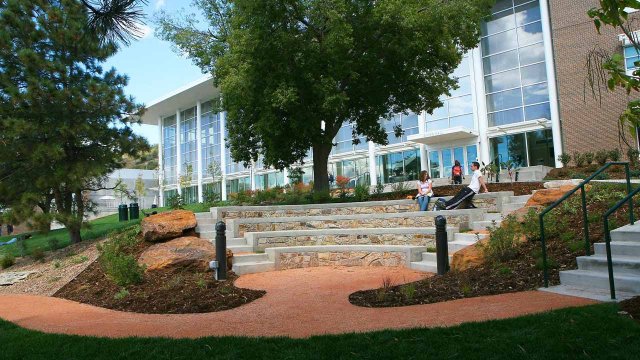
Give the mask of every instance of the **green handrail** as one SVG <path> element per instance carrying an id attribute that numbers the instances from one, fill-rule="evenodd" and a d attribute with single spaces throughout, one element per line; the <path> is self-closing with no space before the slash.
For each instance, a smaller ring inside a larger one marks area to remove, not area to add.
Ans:
<path id="1" fill-rule="evenodd" d="M 615 204 L 603 215 L 605 244 L 607 260 L 608 272 L 610 289 L 611 299 L 615 300 L 616 299 L 614 278 L 610 244 L 611 240 L 610 232 L 609 227 L 609 222 L 608 218 L 623 205 L 631 200 L 633 196 L 640 192 L 640 187 L 639 186 L 622 199 Z M 630 209 L 630 224 L 633 225 L 634 221 L 633 206 Z"/>
<path id="2" fill-rule="evenodd" d="M 544 216 L 573 194 L 580 188 L 581 196 L 583 216 L 585 240 L 585 245 L 586 255 L 590 256 L 590 245 L 587 214 L 585 185 L 592 181 L 597 176 L 613 165 L 623 165 L 625 169 L 626 182 L 628 195 L 631 193 L 629 163 L 617 161 L 618 162 L 608 162 L 591 175 L 578 184 L 577 186 L 562 196 L 562 197 L 546 208 L 539 214 L 540 232 L 542 251 L 543 265 L 544 287 L 548 287 L 548 282 L 549 282 L 547 261 L 546 248 L 546 242 L 544 228 Z M 630 212 L 630 220 L 633 224 L 633 201 L 631 197 L 628 200 L 631 211 Z"/>

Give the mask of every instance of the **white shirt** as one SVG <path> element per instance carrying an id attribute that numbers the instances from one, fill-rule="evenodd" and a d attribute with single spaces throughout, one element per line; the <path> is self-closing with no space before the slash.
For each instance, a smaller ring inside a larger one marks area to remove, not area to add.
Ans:
<path id="1" fill-rule="evenodd" d="M 427 190 L 430 186 L 432 182 L 429 178 L 426 182 L 417 181 L 420 187 L 422 193 L 427 194 Z M 420 192 L 417 196 L 421 196 Z"/>
<path id="2" fill-rule="evenodd" d="M 469 187 L 474 193 L 478 194 L 480 190 L 480 183 L 479 179 L 482 175 L 483 174 L 479 170 L 475 170 L 473 173 L 471 181 Z"/>

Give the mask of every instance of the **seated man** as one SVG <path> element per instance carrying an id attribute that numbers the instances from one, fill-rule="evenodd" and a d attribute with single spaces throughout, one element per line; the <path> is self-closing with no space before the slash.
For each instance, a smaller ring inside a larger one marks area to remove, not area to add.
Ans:
<path id="1" fill-rule="evenodd" d="M 438 208 L 448 210 L 458 208 L 462 204 L 462 208 L 474 207 L 471 201 L 476 193 L 480 193 L 481 186 L 485 193 L 488 192 L 484 179 L 479 169 L 479 162 L 473 162 L 471 168 L 473 172 L 472 178 L 469 186 L 464 188 L 450 200 L 439 204 Z"/>

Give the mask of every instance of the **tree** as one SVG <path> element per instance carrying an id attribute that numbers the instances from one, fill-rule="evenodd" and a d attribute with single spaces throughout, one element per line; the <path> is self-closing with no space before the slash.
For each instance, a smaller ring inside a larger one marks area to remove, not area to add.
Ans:
<path id="1" fill-rule="evenodd" d="M 98 36 L 101 41 L 114 44 L 121 43 L 128 45 L 131 39 L 139 39 L 142 35 L 141 25 L 144 25 L 144 13 L 140 5 L 147 5 L 147 0 L 81 0 L 82 4 L 86 7 L 89 16 L 87 26 L 90 31 Z"/>
<path id="2" fill-rule="evenodd" d="M 605 83 L 610 92 L 617 88 L 623 88 L 628 95 L 632 92 L 640 92 L 640 60 L 635 63 L 636 68 L 631 75 L 627 74 L 623 55 L 619 54 L 610 55 L 604 50 L 596 48 L 588 54 L 588 73 L 587 82 L 595 98 L 599 96 L 600 86 Z M 600 0 L 600 7 L 589 9 L 588 14 L 593 20 L 598 33 L 604 24 L 620 30 L 627 38 L 636 51 L 640 54 L 640 42 L 637 35 L 632 30 L 631 23 L 628 18 L 630 10 L 640 10 L 640 0 Z M 635 148 L 626 138 L 626 133 L 636 134 L 637 129 L 640 125 L 640 100 L 636 99 L 629 102 L 619 119 L 619 136 L 631 148 Z"/>
<path id="3" fill-rule="evenodd" d="M 233 160 L 248 163 L 262 156 L 265 165 L 280 169 L 301 164 L 307 152 L 313 148 L 314 190 L 327 190 L 328 184 L 327 163 L 333 140 L 345 120 L 353 124 L 354 142 L 358 142 L 358 135 L 380 144 L 388 144 L 387 136 L 379 121 L 397 113 L 431 111 L 441 106 L 440 96 L 455 88 L 457 81 L 450 76 L 461 60 L 464 53 L 477 45 L 480 35 L 480 23 L 489 12 L 492 0 L 411 0 L 379 1 L 339 0 L 195 0 L 193 4 L 201 9 L 209 24 L 207 29 L 199 28 L 192 15 L 181 19 L 161 13 L 158 19 L 160 37 L 170 41 L 205 71 L 211 72 L 223 95 L 222 106 L 227 112 L 228 141 Z M 396 128 L 396 136 L 402 129 Z"/>
<path id="4" fill-rule="evenodd" d="M 106 175 L 121 166 L 123 154 L 135 155 L 149 146 L 144 139 L 133 134 L 130 123 L 137 120 L 143 108 L 123 93 L 128 80 L 113 69 L 104 72 L 100 64 L 117 51 L 115 45 L 101 40 L 98 34 L 85 31 L 89 20 L 86 9 L 78 0 L 7 0 L 0 2 L 0 25 L 3 30 L 0 34 L 0 180 L 0 202 L 6 202 L 17 213 L 27 216 L 42 199 L 52 197 L 55 211 L 52 216 L 67 227 L 72 243 L 81 241 L 80 231 L 85 215 L 93 207 L 84 192 L 105 188 Z"/>
<path id="5" fill-rule="evenodd" d="M 138 202 L 143 202 L 139 205 L 144 208 L 144 196 L 146 196 L 146 186 L 142 177 L 142 173 L 141 175 L 140 173 L 135 182 L 135 192 L 137 199 Z"/>

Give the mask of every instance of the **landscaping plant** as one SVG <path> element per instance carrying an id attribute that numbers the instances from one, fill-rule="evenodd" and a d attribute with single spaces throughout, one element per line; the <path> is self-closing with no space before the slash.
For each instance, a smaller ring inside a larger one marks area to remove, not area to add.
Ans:
<path id="1" fill-rule="evenodd" d="M 368 201 L 370 197 L 370 195 L 369 186 L 365 185 L 358 184 L 354 189 L 354 199 L 357 201 Z"/>
<path id="2" fill-rule="evenodd" d="M 595 159 L 598 165 L 602 166 L 605 165 L 610 155 L 608 151 L 604 150 L 598 150 L 595 155 Z"/>
<path id="3" fill-rule="evenodd" d="M 0 257 L 0 268 L 5 269 L 10 267 L 14 265 L 15 263 L 15 257 L 12 256 L 14 255 L 8 254 L 4 254 L 4 255 Z"/>
<path id="4" fill-rule="evenodd" d="M 614 149 L 609 151 L 608 157 L 611 161 L 616 162 L 620 161 L 622 156 L 620 150 L 617 148 Z"/>
<path id="5" fill-rule="evenodd" d="M 586 162 L 584 154 L 582 154 L 578 152 L 574 152 L 573 156 L 573 160 L 576 166 L 578 167 L 582 167 L 584 166 Z"/>
<path id="6" fill-rule="evenodd" d="M 563 165 L 563 167 L 567 167 L 571 160 L 571 155 L 566 153 L 562 153 L 558 156 L 557 160 L 561 162 Z"/>
<path id="7" fill-rule="evenodd" d="M 584 156 L 584 160 L 586 164 L 586 165 L 590 165 L 593 163 L 594 159 L 594 153 L 592 152 L 586 152 L 582 155 Z"/>
<path id="8" fill-rule="evenodd" d="M 627 149 L 627 157 L 632 168 L 633 167 L 637 167 L 638 165 L 640 155 L 640 151 L 638 149 L 632 148 L 631 147 Z"/>
<path id="9" fill-rule="evenodd" d="M 144 268 L 138 264 L 136 257 L 132 253 L 141 239 L 138 235 L 140 226 L 133 226 L 129 228 L 111 235 L 107 241 L 97 247 L 100 253 L 99 262 L 103 270 L 112 281 L 120 286 L 126 286 L 142 282 L 143 278 Z"/>
<path id="10" fill-rule="evenodd" d="M 340 196 L 341 198 L 345 198 L 347 194 L 347 187 L 349 183 L 350 179 L 347 177 L 340 175 L 336 177 L 336 184 L 338 187 L 340 191 Z"/>

